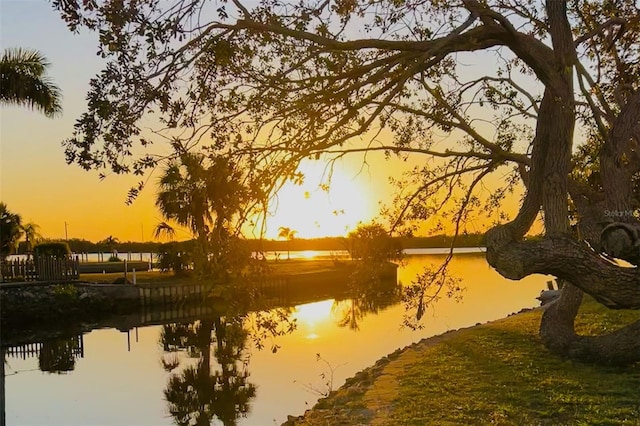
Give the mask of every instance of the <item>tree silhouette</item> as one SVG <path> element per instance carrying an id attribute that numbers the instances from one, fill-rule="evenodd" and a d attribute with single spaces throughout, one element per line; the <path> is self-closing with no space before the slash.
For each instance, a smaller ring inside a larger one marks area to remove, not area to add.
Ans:
<path id="1" fill-rule="evenodd" d="M 627 363 L 640 361 L 640 321 L 602 336 L 580 336 L 573 325 L 584 291 L 609 308 L 640 309 L 640 268 L 626 268 L 601 257 L 603 251 L 613 257 L 632 252 L 640 234 L 634 185 L 640 170 L 640 77 L 638 8 L 636 0 L 514 2 L 499 0 L 477 1 L 372 2 L 363 0 L 285 4 L 263 1 L 251 7 L 238 0 L 203 15 L 204 1 L 183 2 L 163 12 L 142 3 L 113 12 L 111 3 L 102 6 L 76 1 L 53 1 L 70 27 L 86 26 L 110 35 L 101 39 L 100 52 L 109 58 L 108 71 L 102 74 L 89 93 L 89 111 L 79 119 L 74 136 L 65 142 L 68 160 L 86 168 L 109 168 L 142 173 L 155 165 L 145 140 L 143 155 L 137 158 L 129 147 L 138 141 L 141 120 L 151 111 L 160 110 L 169 135 L 181 127 L 180 143 L 193 145 L 212 134 L 211 147 L 245 158 L 255 181 L 300 180 L 295 168 L 304 157 L 336 159 L 352 153 L 377 152 L 415 162 L 416 167 L 403 177 L 397 177 L 398 196 L 389 212 L 397 229 L 408 232 L 437 215 L 458 233 L 463 231 L 472 211 L 498 212 L 506 196 L 517 186 L 525 190 L 516 216 L 503 219 L 486 233 L 487 262 L 506 278 L 518 280 L 535 273 L 550 274 L 566 282 L 559 300 L 544 311 L 540 330 L 543 343 L 552 351 L 572 358 L 607 363 Z M 571 176 L 576 166 L 571 154 L 592 139 L 597 141 L 599 185 L 586 186 Z M 541 212 L 546 236 L 538 241 L 523 240 Z M 490 177 L 505 183 L 486 196 L 482 189 Z M 571 207 L 577 211 L 579 238 L 570 232 Z M 425 291 L 415 291 L 417 312 L 425 310 Z M 609 250 L 611 235 L 629 250 Z M 601 235 L 614 222 L 614 232 Z"/>
<path id="2" fill-rule="evenodd" d="M 219 271 L 215 264 L 222 253 L 221 248 L 225 246 L 231 230 L 231 220 L 240 213 L 249 199 L 248 192 L 242 184 L 243 176 L 233 163 L 223 157 L 213 157 L 186 152 L 177 160 L 170 161 L 163 170 L 158 182 L 159 189 L 156 200 L 156 205 L 165 219 L 190 229 L 197 241 L 197 246 L 193 256 L 195 269 L 206 276 Z M 163 221 L 156 229 L 157 233 L 171 229 L 170 225 Z"/>
<path id="3" fill-rule="evenodd" d="M 7 256 L 15 252 L 17 245 L 22 233 L 21 228 L 21 217 L 19 214 L 15 214 L 9 211 L 5 203 L 0 202 L 0 258 L 3 260 Z"/>
<path id="4" fill-rule="evenodd" d="M 245 346 L 247 334 L 242 327 L 242 322 L 235 318 L 228 320 L 222 317 L 216 317 L 212 319 L 202 319 L 198 323 L 182 324 L 175 324 L 164 326 L 161 336 L 161 343 L 166 351 L 186 350 L 189 356 L 200 358 L 196 367 L 191 366 L 170 377 L 165 393 L 169 411 L 178 425 L 209 425 L 216 417 L 226 426 L 236 425 L 237 419 L 249 413 L 249 401 L 255 397 L 255 386 L 249 382 L 245 364 L 239 366 Z M 220 368 L 211 373 L 211 352 L 213 344 L 215 358 Z M 176 368 L 177 363 L 163 361 L 170 371 Z"/>
<path id="5" fill-rule="evenodd" d="M 75 362 L 76 358 L 79 354 L 78 336 L 67 339 L 60 339 L 48 340 L 43 343 L 38 356 L 39 365 L 39 369 L 44 372 L 62 374 L 75 370 Z"/>
<path id="6" fill-rule="evenodd" d="M 287 259 L 290 259 L 290 245 L 292 240 L 294 239 L 297 233 L 298 232 L 288 227 L 280 227 L 279 229 L 278 238 L 285 239 L 288 241 L 287 248 Z"/>
<path id="7" fill-rule="evenodd" d="M 46 74 L 49 64 L 44 56 L 39 51 L 17 48 L 5 49 L 0 60 L 0 104 L 11 104 L 23 106 L 40 111 L 51 118 L 62 112 L 60 89 L 50 81 Z"/>
<path id="8" fill-rule="evenodd" d="M 21 229 L 24 234 L 26 243 L 26 249 L 28 253 L 32 252 L 34 244 L 37 244 L 42 238 L 38 231 L 40 227 L 36 223 L 29 222 L 29 223 L 21 225 Z"/>
<path id="9" fill-rule="evenodd" d="M 108 236 L 108 237 L 103 240 L 99 241 L 98 244 L 101 245 L 106 248 L 109 253 L 115 254 L 115 248 L 120 242 L 118 238 L 111 235 Z"/>

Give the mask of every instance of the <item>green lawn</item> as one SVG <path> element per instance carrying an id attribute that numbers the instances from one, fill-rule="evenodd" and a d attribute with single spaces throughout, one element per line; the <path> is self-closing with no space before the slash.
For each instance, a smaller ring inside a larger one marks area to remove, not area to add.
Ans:
<path id="1" fill-rule="evenodd" d="M 336 268 L 336 263 L 330 259 L 290 259 L 292 260 L 268 261 L 272 274 L 279 275 L 287 275 L 321 271 Z M 179 284 L 188 282 L 192 282 L 193 278 L 182 276 L 175 276 L 170 272 L 148 271 L 136 272 L 136 279 L 138 283 L 166 283 Z M 80 274 L 80 281 L 103 283 L 111 283 L 118 278 L 123 278 L 123 272 L 117 273 L 84 273 Z M 349 261 L 342 260 L 338 262 L 338 267 L 342 265 L 346 265 Z M 131 272 L 127 276 L 131 280 Z"/>
<path id="2" fill-rule="evenodd" d="M 348 380 L 349 384 L 324 401 L 299 424 L 318 425 L 326 424 L 345 425 L 358 423 L 386 425 L 640 425 L 640 364 L 626 368 L 604 367 L 571 362 L 549 354 L 537 338 L 541 311 L 533 311 L 488 324 L 458 331 L 420 343 L 380 361 L 377 365 Z M 611 311 L 588 299 L 583 306 L 577 325 L 582 332 L 591 333 L 612 329 L 640 318 L 639 311 Z"/>

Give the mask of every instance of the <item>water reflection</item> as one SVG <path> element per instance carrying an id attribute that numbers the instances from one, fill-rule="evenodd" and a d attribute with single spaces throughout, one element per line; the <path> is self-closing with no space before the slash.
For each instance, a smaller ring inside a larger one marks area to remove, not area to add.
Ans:
<path id="1" fill-rule="evenodd" d="M 246 416 L 250 409 L 249 401 L 256 396 L 256 386 L 249 382 L 248 361 L 246 350 L 247 333 L 239 318 L 216 317 L 212 319 L 204 319 L 191 323 L 180 323 L 164 325 L 160 335 L 160 342 L 165 352 L 162 359 L 163 367 L 169 371 L 179 370 L 171 375 L 164 393 L 169 412 L 177 425 L 209 425 L 216 417 L 226 426 L 236 425 L 238 418 Z M 180 369 L 180 358 L 170 357 L 177 352 L 184 352 L 188 357 L 197 359 L 196 365 L 188 365 Z M 214 359 L 217 363 L 212 372 L 212 346 Z"/>
<path id="2" fill-rule="evenodd" d="M 338 314 L 339 318 L 335 323 L 340 327 L 345 327 L 358 332 L 360 329 L 359 323 L 368 315 L 376 315 L 381 311 L 388 307 L 392 306 L 398 302 L 397 293 L 390 297 L 377 297 L 368 299 L 362 297 L 335 301 L 331 309 Z"/>
<path id="3" fill-rule="evenodd" d="M 517 283 L 507 282 L 492 271 L 480 257 L 466 255 L 452 264 L 463 277 L 469 289 L 461 306 L 454 300 L 442 299 L 423 319 L 425 330 L 418 332 L 400 328 L 404 309 L 393 286 L 350 285 L 348 292 L 326 294 L 318 289 L 290 297 L 271 297 L 261 308 L 269 311 L 250 312 L 236 308 L 223 310 L 213 307 L 188 309 L 184 307 L 161 316 L 132 316 L 109 320 L 90 326 L 101 330 L 86 329 L 75 345 L 76 356 L 71 362 L 69 351 L 74 345 L 51 342 L 43 363 L 36 354 L 25 359 L 7 355 L 7 420 L 8 424 L 39 425 L 133 424 L 140 425 L 204 425 L 208 424 L 243 425 L 281 424 L 288 414 L 300 414 L 315 402 L 318 396 L 305 391 L 303 383 L 319 389 L 319 374 L 328 372 L 326 368 L 315 361 L 317 352 L 335 368 L 334 387 L 340 386 L 344 380 L 388 353 L 422 338 L 479 322 L 497 318 L 536 302 L 534 298 L 544 286 L 545 277 L 532 277 Z M 2 336 L 3 351 L 19 343 L 49 340 L 34 336 L 36 331 L 11 330 Z M 400 281 L 410 282 L 433 257 L 412 257 L 399 272 Z M 140 337 L 128 352 L 127 339 L 115 329 L 127 330 L 140 326 Z M 52 372 L 69 371 L 67 375 L 38 373 L 40 365 Z M 86 392 L 97 383 L 101 392 Z M 270 350 L 257 350 L 264 345 Z"/>
<path id="4" fill-rule="evenodd" d="M 170 375 L 164 393 L 168 411 L 177 425 L 210 425 L 216 418 L 226 426 L 236 425 L 238 420 L 249 415 L 251 400 L 256 397 L 256 387 L 249 379 L 249 353 L 247 349 L 248 336 L 253 337 L 257 346 L 263 344 L 255 340 L 266 329 L 273 337 L 293 332 L 298 319 L 310 325 L 325 319 L 337 310 L 341 313 L 337 322 L 340 327 L 348 326 L 351 330 L 359 330 L 358 322 L 367 315 L 373 314 L 397 301 L 399 290 L 395 280 L 380 280 L 378 273 L 373 276 L 361 269 L 354 274 L 347 290 L 351 298 L 335 301 L 324 301 L 303 306 L 292 313 L 282 309 L 269 312 L 254 312 L 248 314 L 205 317 L 193 322 L 180 322 L 162 325 L 159 342 L 163 350 L 161 365 Z M 271 351 L 276 352 L 279 346 L 274 344 Z"/>
<path id="5" fill-rule="evenodd" d="M 49 339 L 42 342 L 37 342 L 20 345 L 10 346 L 3 349 L 3 361 L 8 363 L 10 358 L 25 359 L 34 357 L 38 357 L 38 367 L 40 371 L 49 373 L 62 374 L 75 370 L 76 359 L 84 357 L 84 347 L 82 334 L 68 338 L 61 338 Z"/>
<path id="6" fill-rule="evenodd" d="M 75 370 L 76 358 L 84 356 L 83 349 L 83 340 L 81 335 L 66 339 L 57 339 L 45 341 L 40 348 L 39 359 L 39 367 L 41 371 L 51 373 L 63 374 Z"/>
<path id="7" fill-rule="evenodd" d="M 390 279 L 384 274 L 379 265 L 373 265 L 366 263 L 356 269 L 353 274 L 349 286 L 350 299 L 335 301 L 333 308 L 333 312 L 339 312 L 339 319 L 336 324 L 340 327 L 347 327 L 351 330 L 356 331 L 360 330 L 359 323 L 365 316 L 372 314 L 378 314 L 381 310 L 398 302 L 401 294 L 401 286 L 396 279 Z"/>

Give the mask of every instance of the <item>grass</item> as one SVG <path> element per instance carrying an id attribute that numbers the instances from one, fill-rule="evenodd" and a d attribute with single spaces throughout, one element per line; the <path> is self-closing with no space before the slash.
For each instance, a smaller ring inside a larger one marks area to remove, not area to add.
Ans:
<path id="1" fill-rule="evenodd" d="M 292 260 L 269 261 L 272 273 L 276 275 L 284 275 L 299 274 L 322 271 L 336 268 L 336 263 L 330 259 L 290 259 Z M 164 283 L 169 283 L 177 285 L 192 282 L 194 279 L 187 276 L 176 276 L 170 272 L 148 271 L 136 271 L 136 281 L 141 284 Z M 84 273 L 80 274 L 80 280 L 84 281 L 102 283 L 111 283 L 118 278 L 122 278 L 124 274 L 121 272 L 116 273 Z M 347 265 L 348 261 L 341 260 L 338 265 Z M 132 276 L 130 272 L 128 276 L 130 281 Z"/>
<path id="2" fill-rule="evenodd" d="M 348 424 L 361 418 L 348 418 L 349 413 L 370 413 L 366 424 L 395 425 L 640 425 L 640 364 L 628 367 L 605 367 L 572 362 L 549 354 L 539 340 L 538 333 L 541 311 L 532 311 L 480 326 L 453 332 L 438 338 L 426 340 L 388 358 L 372 369 L 359 374 L 368 380 L 349 380 L 347 385 L 321 404 L 331 410 L 314 410 L 302 424 L 316 425 L 329 424 Z M 611 311 L 588 299 L 583 305 L 576 327 L 586 334 L 610 330 L 640 318 L 639 311 Z M 329 414 L 335 420 L 327 424 Z M 352 392 L 358 385 L 362 390 Z"/>

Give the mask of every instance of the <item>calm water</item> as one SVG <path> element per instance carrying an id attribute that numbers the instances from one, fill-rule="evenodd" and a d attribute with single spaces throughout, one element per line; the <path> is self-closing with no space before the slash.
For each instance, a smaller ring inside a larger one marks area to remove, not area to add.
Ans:
<path id="1" fill-rule="evenodd" d="M 289 252 L 283 251 L 271 251 L 264 253 L 266 258 L 272 260 L 277 258 L 282 259 L 289 257 L 293 259 L 322 258 L 349 257 L 349 252 L 345 250 L 307 250 L 303 251 L 293 251 Z M 152 253 L 115 252 L 115 255 L 121 260 L 138 261 L 157 261 L 157 255 Z M 114 253 L 102 252 L 104 253 L 73 253 L 74 256 L 79 256 L 81 262 L 92 262 L 107 261 Z M 448 253 L 448 249 L 444 248 L 417 248 L 415 249 L 405 249 L 404 253 L 408 255 L 437 254 L 444 254 Z M 467 253 L 479 253 L 484 252 L 485 248 L 469 247 L 464 248 L 455 248 L 454 253 L 466 254 Z M 10 261 L 17 259 L 23 260 L 27 259 L 27 255 L 11 255 L 6 258 Z"/>
<path id="2" fill-rule="evenodd" d="M 388 301 L 364 304 L 356 300 L 324 300 L 297 306 L 289 313 L 289 320 L 296 319 L 297 327 L 292 333 L 262 340 L 263 350 L 256 349 L 252 336 L 245 336 L 241 329 L 249 327 L 256 317 L 250 316 L 241 324 L 230 319 L 197 323 L 188 326 L 162 325 L 134 328 L 127 333 L 112 329 L 95 330 L 73 339 L 49 345 L 32 356 L 7 355 L 5 368 L 6 406 L 7 425 L 152 425 L 195 424 L 198 417 L 211 419 L 210 424 L 266 425 L 281 424 L 288 414 L 300 415 L 316 402 L 320 393 L 327 390 L 327 378 L 333 369 L 333 388 L 339 387 L 346 379 L 388 353 L 424 338 L 450 330 L 502 317 L 521 308 L 537 306 L 535 298 L 544 287 L 547 277 L 533 276 L 519 282 L 505 280 L 488 267 L 483 255 L 466 254 L 455 256 L 450 269 L 461 278 L 466 289 L 462 303 L 444 298 L 426 312 L 422 320 L 423 329 L 415 331 L 401 326 L 405 310 L 402 304 Z M 399 272 L 399 280 L 408 284 L 425 265 L 439 262 L 443 257 L 435 255 L 411 255 Z M 71 370 L 63 373 L 45 372 L 40 370 Z M 202 405 L 201 400 L 216 401 L 211 405 Z M 275 353 L 271 350 L 275 344 L 280 348 Z"/>

